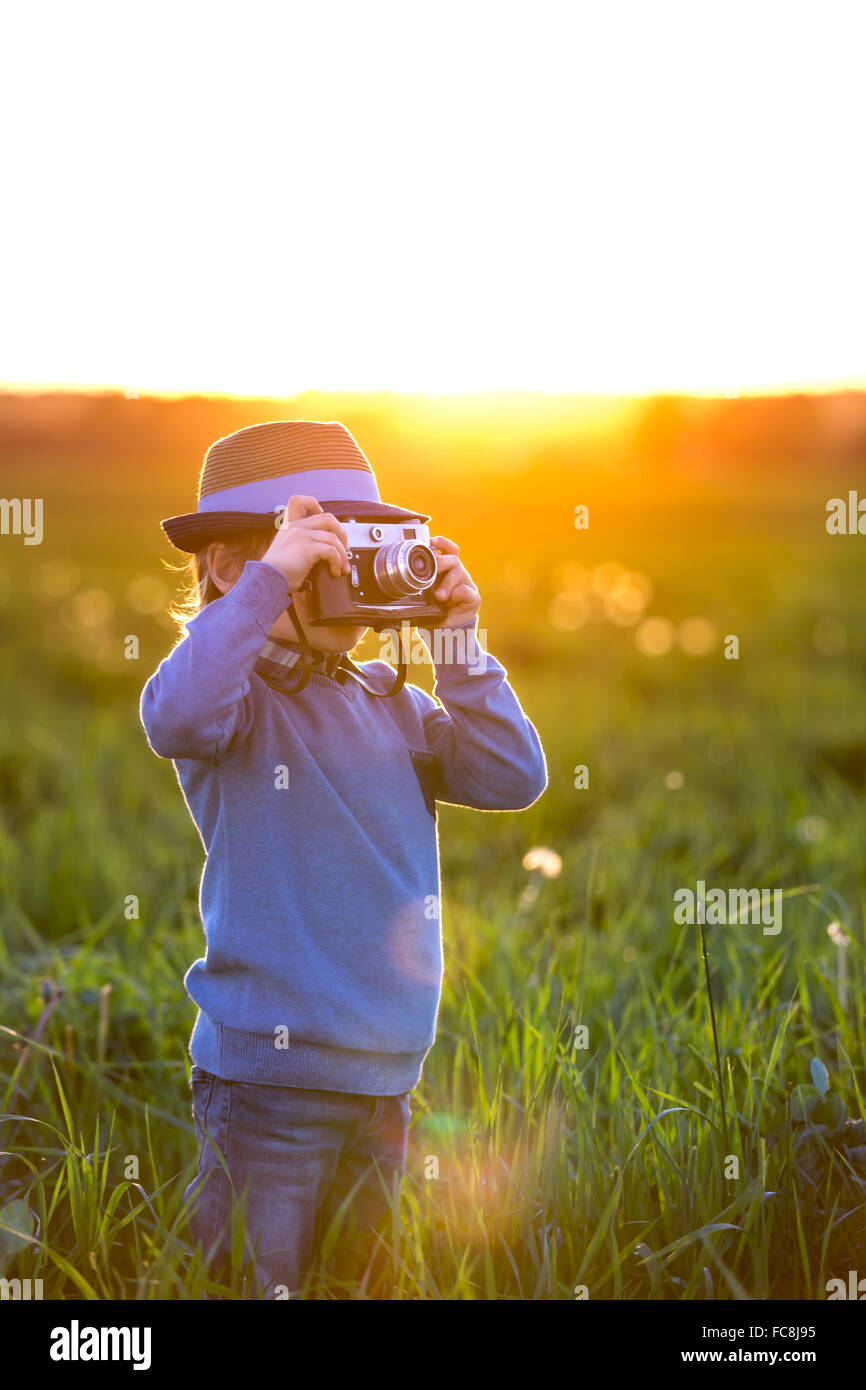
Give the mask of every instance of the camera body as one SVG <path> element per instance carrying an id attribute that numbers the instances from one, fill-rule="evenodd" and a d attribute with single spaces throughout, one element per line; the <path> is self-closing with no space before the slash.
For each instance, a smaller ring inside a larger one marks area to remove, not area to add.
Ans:
<path id="1" fill-rule="evenodd" d="M 313 625 L 361 625 L 378 631 L 399 626 L 405 621 L 426 626 L 438 626 L 446 615 L 447 609 L 432 596 L 438 566 L 436 553 L 430 545 L 429 528 L 417 518 L 395 522 L 341 520 L 347 539 L 350 574 L 333 577 L 325 562 L 315 564 L 301 590 L 306 594 L 309 620 Z"/>

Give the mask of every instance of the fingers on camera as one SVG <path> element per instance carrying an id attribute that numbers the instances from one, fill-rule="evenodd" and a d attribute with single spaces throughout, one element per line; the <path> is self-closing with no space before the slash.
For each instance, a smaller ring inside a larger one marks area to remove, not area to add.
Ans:
<path id="1" fill-rule="evenodd" d="M 459 555 L 459 545 L 448 538 L 441 536 L 431 537 L 431 544 L 446 555 L 455 556 Z"/>
<path id="2" fill-rule="evenodd" d="M 459 557 L 455 554 L 446 554 L 438 557 L 438 572 L 440 575 L 445 573 L 452 569 L 456 566 L 460 566 Z"/>
<path id="3" fill-rule="evenodd" d="M 297 494 L 289 498 L 285 514 L 289 521 L 301 520 L 305 518 L 322 512 L 322 508 L 317 499 L 309 495 Z"/>
<path id="4" fill-rule="evenodd" d="M 306 533 L 305 539 L 315 549 L 315 561 L 320 559 L 326 561 L 335 577 L 339 577 L 340 573 L 348 573 L 349 569 L 348 555 L 345 546 L 335 534 L 324 529 Z"/>
<path id="5" fill-rule="evenodd" d="M 316 499 L 311 497 L 295 496 L 290 501 L 285 514 L 285 521 L 296 524 L 300 529 L 319 531 L 324 529 L 334 533 L 346 548 L 348 541 L 347 534 L 343 526 L 332 513 L 323 511 Z M 312 504 L 301 511 L 300 504 Z M 293 513 L 293 504 L 299 504 Z"/>

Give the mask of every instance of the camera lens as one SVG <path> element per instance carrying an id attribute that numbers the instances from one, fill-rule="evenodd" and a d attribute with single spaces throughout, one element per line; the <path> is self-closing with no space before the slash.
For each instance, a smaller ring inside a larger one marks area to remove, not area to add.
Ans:
<path id="1" fill-rule="evenodd" d="M 434 554 L 429 548 L 421 544 L 415 544 L 410 552 L 407 563 L 409 570 L 415 579 L 426 586 L 433 580 L 436 572 L 436 563 Z"/>
<path id="2" fill-rule="evenodd" d="M 374 563 L 374 577 L 385 594 L 391 597 L 399 597 L 420 592 L 431 584 L 435 576 L 437 567 L 435 554 L 429 546 L 418 542 L 402 541 L 383 547 L 376 552 Z"/>

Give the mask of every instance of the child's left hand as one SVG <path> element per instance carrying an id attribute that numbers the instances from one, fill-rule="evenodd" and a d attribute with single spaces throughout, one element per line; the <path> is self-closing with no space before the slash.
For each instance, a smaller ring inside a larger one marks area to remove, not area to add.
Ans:
<path id="1" fill-rule="evenodd" d="M 459 560 L 459 546 L 444 536 L 431 537 L 431 546 L 439 552 L 437 573 L 434 590 L 434 597 L 447 607 L 447 616 L 441 626 L 454 627 L 475 619 L 480 608 L 481 597 L 468 572 Z"/>

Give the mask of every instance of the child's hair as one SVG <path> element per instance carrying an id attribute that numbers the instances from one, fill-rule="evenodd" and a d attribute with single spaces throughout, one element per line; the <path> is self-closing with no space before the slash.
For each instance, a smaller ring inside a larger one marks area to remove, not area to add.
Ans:
<path id="1" fill-rule="evenodd" d="M 191 554 L 187 562 L 174 568 L 186 578 L 180 594 L 169 610 L 170 616 L 180 626 L 181 634 L 185 633 L 186 624 L 208 604 L 222 595 L 210 576 L 207 559 L 209 545 L 199 551 Z M 222 542 L 234 558 L 243 561 L 259 558 L 267 549 L 272 537 L 259 528 L 235 534 Z"/>

